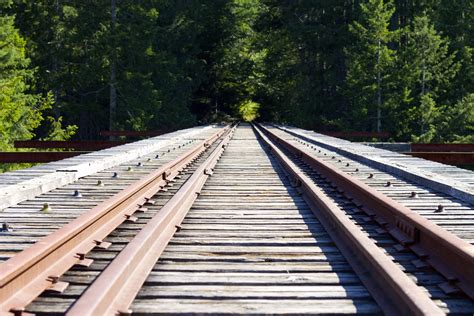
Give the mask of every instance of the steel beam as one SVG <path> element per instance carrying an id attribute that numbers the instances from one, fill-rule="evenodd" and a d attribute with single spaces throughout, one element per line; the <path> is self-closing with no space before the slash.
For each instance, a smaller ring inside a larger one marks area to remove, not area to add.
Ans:
<path id="1" fill-rule="evenodd" d="M 42 149 L 51 148 L 62 148 L 87 151 L 92 151 L 99 150 L 121 145 L 128 143 L 128 141 L 103 141 L 105 140 L 95 141 L 91 140 L 85 141 L 50 141 L 28 140 L 22 141 L 15 141 L 14 144 L 15 148 L 38 148 Z"/>
<path id="2" fill-rule="evenodd" d="M 469 152 L 474 153 L 474 144 L 428 144 L 412 143 L 411 146 L 411 152 Z"/>
<path id="3" fill-rule="evenodd" d="M 441 163 L 445 164 L 456 165 L 463 165 L 474 164 L 474 152 L 404 152 L 404 154 L 419 158 L 421 158 Z"/>
<path id="4" fill-rule="evenodd" d="M 387 138 L 391 136 L 390 132 L 381 131 L 383 132 L 378 132 L 356 131 L 316 131 L 316 133 L 318 133 L 334 137 L 343 138 Z"/>
<path id="5" fill-rule="evenodd" d="M 62 152 L 54 151 L 46 151 L 42 152 L 0 152 L 0 163 L 45 163 L 64 159 L 76 156 L 81 154 L 90 153 L 87 151 L 66 151 Z"/>
<path id="6" fill-rule="evenodd" d="M 162 135 L 168 132 L 169 131 L 162 130 L 159 130 L 155 131 L 101 131 L 100 134 L 102 136 L 117 136 L 136 137 L 144 137 L 157 136 Z"/>

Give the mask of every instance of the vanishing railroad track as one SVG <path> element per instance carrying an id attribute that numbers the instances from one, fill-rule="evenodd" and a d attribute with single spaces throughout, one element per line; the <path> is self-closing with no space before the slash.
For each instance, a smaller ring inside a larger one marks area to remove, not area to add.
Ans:
<path id="1" fill-rule="evenodd" d="M 241 125 L 211 130 L 128 163 L 84 177 L 75 182 L 0 211 L 0 220 L 3 224 L 0 234 L 0 314 L 24 315 L 33 314 L 106 315 L 153 314 L 314 314 L 347 313 L 406 315 L 411 314 L 439 315 L 447 313 L 472 315 L 474 311 L 474 212 L 469 204 L 342 156 L 275 127 Z"/>

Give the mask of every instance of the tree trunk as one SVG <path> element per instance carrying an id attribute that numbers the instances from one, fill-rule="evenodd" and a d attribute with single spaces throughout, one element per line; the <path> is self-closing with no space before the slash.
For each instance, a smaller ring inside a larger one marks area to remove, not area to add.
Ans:
<path id="1" fill-rule="evenodd" d="M 110 71 L 110 79 L 109 83 L 110 89 L 109 117 L 109 130 L 114 130 L 116 123 L 117 100 L 116 81 L 116 60 L 115 43 L 112 43 L 111 47 L 112 53 L 111 52 Z M 113 37 L 115 35 L 116 13 L 116 0 L 111 0 L 111 32 Z M 109 138 L 113 139 L 113 135 Z"/>
<path id="2" fill-rule="evenodd" d="M 425 94 L 425 90 L 426 72 L 426 65 L 424 60 L 424 56 L 423 55 L 422 70 L 422 76 L 421 81 L 422 79 L 421 86 L 421 96 L 424 96 Z"/>
<path id="3" fill-rule="evenodd" d="M 377 55 L 377 112 L 377 116 L 376 131 L 379 132 L 381 131 L 381 117 L 382 97 L 382 91 L 381 84 L 382 78 L 381 79 L 380 61 L 380 47 L 381 43 L 379 38 L 378 44 Z"/>
<path id="4" fill-rule="evenodd" d="M 61 19 L 61 5 L 60 0 L 55 1 L 55 12 L 57 16 L 56 25 L 53 26 L 54 28 L 53 36 L 54 48 L 52 51 L 53 56 L 52 57 L 52 71 L 53 89 L 52 89 L 54 104 L 52 108 L 55 117 L 57 120 L 60 116 L 59 105 L 60 100 L 59 99 L 59 86 L 61 85 L 58 80 L 59 76 L 59 64 L 58 55 L 61 48 L 60 45 L 60 41 L 58 33 L 59 24 Z"/>

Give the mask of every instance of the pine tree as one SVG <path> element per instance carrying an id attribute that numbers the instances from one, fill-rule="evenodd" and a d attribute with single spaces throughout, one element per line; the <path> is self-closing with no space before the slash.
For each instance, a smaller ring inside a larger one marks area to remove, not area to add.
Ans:
<path id="1" fill-rule="evenodd" d="M 439 130 L 432 126 L 441 124 L 439 120 L 435 125 L 433 120 L 428 120 L 427 117 L 442 117 L 446 104 L 450 105 L 449 96 L 453 81 L 460 68 L 460 62 L 456 61 L 456 54 L 449 51 L 449 41 L 441 36 L 435 29 L 428 16 L 424 15 L 415 17 L 412 23 L 404 29 L 404 35 L 407 40 L 405 48 L 399 52 L 398 66 L 397 70 L 399 94 L 403 96 L 398 99 L 397 124 L 401 135 L 412 135 L 412 139 L 425 142 L 435 139 Z"/>
<path id="2" fill-rule="evenodd" d="M 398 33 L 389 29 L 390 21 L 395 10 L 392 1 L 376 0 L 370 0 L 365 3 L 360 3 L 361 15 L 360 20 L 353 22 L 350 26 L 350 30 L 354 37 L 354 45 L 347 50 L 348 75 L 347 78 L 350 91 L 350 95 L 353 100 L 354 111 L 360 116 L 372 116 L 375 111 L 376 119 L 376 130 L 380 131 L 382 127 L 382 112 L 384 108 L 384 100 L 389 98 L 387 90 L 388 90 L 391 82 L 391 74 L 393 69 L 395 53 L 390 44 L 395 40 Z"/>
<path id="3" fill-rule="evenodd" d="M 418 101 L 424 95 L 429 93 L 435 98 L 445 93 L 450 85 L 452 80 L 459 70 L 460 66 L 459 62 L 456 62 L 455 54 L 449 52 L 449 41 L 438 33 L 430 22 L 429 16 L 416 16 L 413 22 L 407 33 L 407 49 L 403 52 L 404 70 L 407 73 L 404 82 L 412 85 L 412 90 L 414 95 L 418 95 Z"/>

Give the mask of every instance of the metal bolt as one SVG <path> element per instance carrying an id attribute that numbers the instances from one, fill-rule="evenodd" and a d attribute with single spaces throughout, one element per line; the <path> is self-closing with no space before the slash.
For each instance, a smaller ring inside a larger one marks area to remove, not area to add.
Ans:
<path id="1" fill-rule="evenodd" d="M 346 167 L 350 166 L 350 164 L 348 163 L 346 163 Z"/>
<path id="2" fill-rule="evenodd" d="M 169 154 L 170 150 L 170 149 L 168 149 L 167 151 Z"/>
<path id="3" fill-rule="evenodd" d="M 387 187 L 391 187 L 392 185 L 393 184 L 389 181 L 388 180 L 385 186 Z"/>
<path id="4" fill-rule="evenodd" d="M 137 165 L 139 167 L 143 166 L 142 162 L 138 162 Z"/>
<path id="5" fill-rule="evenodd" d="M 82 195 L 79 190 L 75 190 L 73 194 L 73 196 L 77 198 L 81 198 L 82 196 Z"/>
<path id="6" fill-rule="evenodd" d="M 341 161 L 342 163 L 341 159 L 338 159 L 339 164 Z"/>
<path id="7" fill-rule="evenodd" d="M 0 230 L 2 232 L 9 232 L 11 230 L 11 226 L 6 222 L 5 222 L 1 224 L 3 225 L 2 226 Z"/>
<path id="8" fill-rule="evenodd" d="M 355 172 L 359 172 L 359 168 L 357 168 L 356 167 Z"/>
<path id="9" fill-rule="evenodd" d="M 133 171 L 133 169 L 130 165 L 127 169 L 127 171 Z"/>
<path id="10" fill-rule="evenodd" d="M 121 309 L 123 310 L 119 310 L 117 311 L 118 315 L 123 316 L 131 316 L 133 312 L 131 309 Z"/>
<path id="11" fill-rule="evenodd" d="M 157 159 L 161 158 L 160 157 L 160 155 L 158 154 L 154 157 Z"/>
<path id="12" fill-rule="evenodd" d="M 114 178 L 119 178 L 119 174 L 116 172 L 114 172 L 112 176 Z"/>
<path id="13" fill-rule="evenodd" d="M 41 211 L 44 212 L 48 212 L 52 210 L 49 204 L 50 203 L 44 203 L 42 208 Z"/>
<path id="14" fill-rule="evenodd" d="M 331 159 L 335 159 L 335 156 L 332 156 Z"/>
<path id="15" fill-rule="evenodd" d="M 418 198 L 418 194 L 416 192 L 412 191 L 410 195 L 410 198 Z"/>
<path id="16" fill-rule="evenodd" d="M 98 180 L 96 185 L 99 186 L 104 186 L 103 182 L 101 181 L 103 180 Z"/>
<path id="17" fill-rule="evenodd" d="M 53 276 L 49 276 L 49 280 L 54 284 L 58 283 L 59 281 L 59 276 L 55 275 L 51 275 Z"/>
<path id="18" fill-rule="evenodd" d="M 368 177 L 369 178 L 373 178 L 374 176 L 373 172 L 372 174 L 371 172 Z"/>
<path id="19" fill-rule="evenodd" d="M 444 206 L 440 204 L 439 204 L 436 211 L 434 211 L 438 213 L 439 212 L 443 212 L 444 210 Z"/>
<path id="20" fill-rule="evenodd" d="M 26 309 L 23 307 L 17 307 L 10 309 L 10 312 L 13 313 L 14 316 L 20 316 L 24 315 L 24 313 Z"/>
<path id="21" fill-rule="evenodd" d="M 153 159 L 149 158 L 148 157 L 147 162 L 149 162 Z"/>

